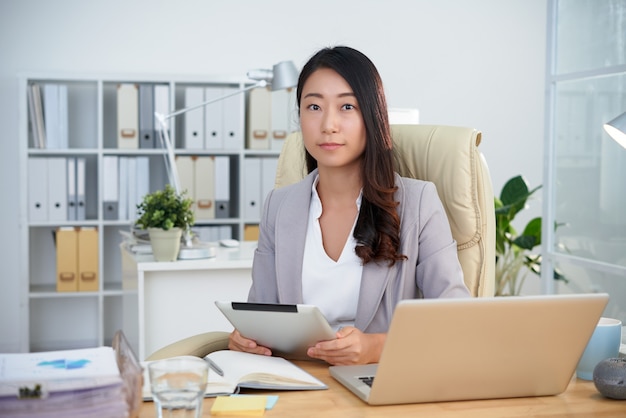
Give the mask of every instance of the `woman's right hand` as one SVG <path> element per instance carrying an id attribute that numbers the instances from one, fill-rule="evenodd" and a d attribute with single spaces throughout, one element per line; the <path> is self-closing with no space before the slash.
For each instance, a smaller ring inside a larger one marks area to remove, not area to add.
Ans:
<path id="1" fill-rule="evenodd" d="M 243 337 L 236 328 L 229 336 L 229 342 L 228 347 L 230 350 L 239 351 L 270 356 L 273 354 L 270 349 L 266 347 L 258 345 L 256 341 Z"/>

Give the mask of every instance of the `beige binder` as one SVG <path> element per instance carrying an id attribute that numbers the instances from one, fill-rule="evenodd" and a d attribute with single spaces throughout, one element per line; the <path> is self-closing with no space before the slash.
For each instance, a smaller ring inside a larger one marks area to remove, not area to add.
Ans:
<path id="1" fill-rule="evenodd" d="M 266 88 L 257 88 L 250 91 L 248 105 L 248 116 L 247 149 L 269 149 L 270 145 L 271 113 L 271 92 Z"/>
<path id="2" fill-rule="evenodd" d="M 244 241 L 258 241 L 259 235 L 259 225 L 255 225 L 249 224 L 251 225 L 245 225 L 244 228 Z"/>
<path id="3" fill-rule="evenodd" d="M 179 183 L 182 191 L 186 191 L 186 197 L 193 199 L 192 209 L 195 214 L 196 208 L 195 183 L 195 173 L 194 175 L 195 160 L 198 157 L 185 155 L 185 156 L 180 155 L 175 157 L 175 160 L 179 178 Z"/>
<path id="4" fill-rule="evenodd" d="M 58 292 L 74 292 L 78 290 L 78 266 L 77 259 L 78 235 L 75 227 L 61 227 L 56 229 L 56 287 Z"/>
<path id="5" fill-rule="evenodd" d="M 195 210 L 196 220 L 215 219 L 215 157 L 206 157 L 198 157 L 195 161 L 195 191 L 196 211 Z"/>
<path id="6" fill-rule="evenodd" d="M 98 273 L 99 267 L 98 238 L 98 230 L 94 227 L 82 227 L 77 231 L 78 237 L 78 291 L 98 291 L 99 285 L 99 277 Z"/>
<path id="7" fill-rule="evenodd" d="M 136 84 L 124 83 L 117 86 L 117 136 L 118 148 L 129 149 L 138 149 L 138 87 Z"/>

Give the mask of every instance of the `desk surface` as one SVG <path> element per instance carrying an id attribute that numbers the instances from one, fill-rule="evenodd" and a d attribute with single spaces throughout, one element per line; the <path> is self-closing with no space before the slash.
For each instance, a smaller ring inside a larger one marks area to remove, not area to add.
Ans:
<path id="1" fill-rule="evenodd" d="M 304 361 L 296 363 L 328 385 L 330 389 L 319 391 L 291 391 L 271 392 L 280 396 L 273 410 L 266 411 L 264 417 L 288 417 L 292 418 L 322 416 L 327 418 L 360 417 L 378 417 L 382 418 L 411 416 L 432 417 L 478 417 L 482 418 L 497 417 L 614 417 L 626 415 L 626 401 L 613 400 L 605 398 L 596 390 L 593 382 L 573 379 L 564 393 L 554 396 L 436 403 L 384 406 L 368 406 L 332 378 L 326 365 Z M 156 417 L 153 402 L 145 402 L 140 412 L 139 418 Z M 208 397 L 204 402 L 203 416 L 210 417 L 210 409 L 214 399 Z M 262 393 L 257 391 L 247 391 L 246 393 Z"/>

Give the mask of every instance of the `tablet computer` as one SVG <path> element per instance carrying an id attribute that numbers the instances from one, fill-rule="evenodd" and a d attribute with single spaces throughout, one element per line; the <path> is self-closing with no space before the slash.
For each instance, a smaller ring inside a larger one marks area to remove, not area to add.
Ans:
<path id="1" fill-rule="evenodd" d="M 296 359 L 307 359 L 306 351 L 309 347 L 314 346 L 317 342 L 336 338 L 335 333 L 317 306 L 300 304 L 276 304 L 215 301 L 216 305 L 229 321 L 244 337 L 255 340 L 258 344 L 270 348 L 275 355 Z"/>

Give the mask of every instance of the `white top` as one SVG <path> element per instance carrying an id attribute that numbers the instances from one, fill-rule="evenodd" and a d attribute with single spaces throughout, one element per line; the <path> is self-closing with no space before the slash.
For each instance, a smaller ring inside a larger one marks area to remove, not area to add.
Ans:
<path id="1" fill-rule="evenodd" d="M 312 188 L 312 197 L 309 212 L 309 219 L 304 252 L 302 275 L 302 284 L 303 300 L 305 304 L 316 305 L 324 315 L 331 326 L 336 330 L 344 326 L 354 326 L 363 267 L 362 262 L 355 252 L 356 241 L 353 236 L 356 219 L 339 259 L 335 261 L 328 256 L 323 247 L 322 234 L 319 219 L 322 213 L 322 204 L 316 189 L 319 178 L 315 178 Z M 356 201 L 357 209 L 360 210 L 361 198 L 361 193 Z"/>

